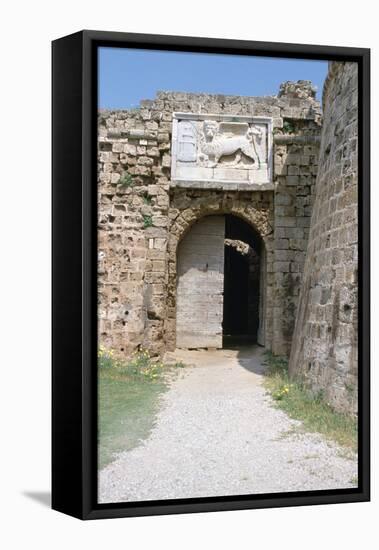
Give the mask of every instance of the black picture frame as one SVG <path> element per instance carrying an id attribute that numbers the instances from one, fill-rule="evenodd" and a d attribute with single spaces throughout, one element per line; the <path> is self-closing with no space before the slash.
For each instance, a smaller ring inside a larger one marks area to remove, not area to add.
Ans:
<path id="1" fill-rule="evenodd" d="M 53 144 L 52 148 L 53 164 L 52 174 L 53 186 L 53 258 L 52 401 L 52 509 L 83 519 L 112 518 L 118 517 L 323 504 L 366 501 L 370 499 L 370 237 L 370 49 L 186 37 L 106 32 L 85 30 L 54 41 L 52 45 Z M 97 126 L 97 50 L 98 46 L 119 46 L 136 48 L 295 58 L 358 62 L 359 86 L 359 390 L 359 483 L 357 489 L 202 498 L 115 504 L 97 504 L 97 367 L 97 299 L 96 174 Z"/>

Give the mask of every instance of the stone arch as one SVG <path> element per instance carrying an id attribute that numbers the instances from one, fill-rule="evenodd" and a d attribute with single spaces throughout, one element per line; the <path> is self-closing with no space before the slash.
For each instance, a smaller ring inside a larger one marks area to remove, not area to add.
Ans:
<path id="1" fill-rule="evenodd" d="M 229 203 L 224 201 L 191 207 L 184 210 L 173 220 L 170 231 L 170 243 L 175 249 L 186 233 L 190 230 L 191 226 L 203 217 L 210 215 L 214 215 L 231 214 L 241 218 L 254 228 L 264 241 L 272 234 L 273 230 L 270 218 L 270 213 L 268 208 L 264 210 L 255 208 L 251 205 L 243 201 L 234 201 Z"/>
<path id="2" fill-rule="evenodd" d="M 166 324 L 165 337 L 167 348 L 171 350 L 175 349 L 176 341 L 176 296 L 177 274 L 177 252 L 179 244 L 194 224 L 206 216 L 230 214 L 240 218 L 250 225 L 260 236 L 264 245 L 264 254 L 265 276 L 273 262 L 273 236 L 272 217 L 273 213 L 271 208 L 255 208 L 253 202 L 249 203 L 244 200 L 233 199 L 229 200 L 224 198 L 220 200 L 216 196 L 214 200 L 209 200 L 205 203 L 202 201 L 180 211 L 172 221 L 169 233 L 168 250 L 168 277 L 167 300 L 168 313 Z M 265 278 L 265 336 L 265 346 L 269 345 L 271 341 L 272 327 L 272 302 L 271 304 L 272 284 Z"/>

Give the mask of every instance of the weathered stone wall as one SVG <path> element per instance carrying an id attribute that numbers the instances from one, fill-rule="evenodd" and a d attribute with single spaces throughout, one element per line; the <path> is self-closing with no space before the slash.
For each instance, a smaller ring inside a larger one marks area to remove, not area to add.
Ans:
<path id="1" fill-rule="evenodd" d="M 99 114 L 98 218 L 99 285 L 99 337 L 103 344 L 114 349 L 117 353 L 128 355 L 138 347 L 148 348 L 157 353 L 164 351 L 163 330 L 167 307 L 166 303 L 168 278 L 166 253 L 168 244 L 170 143 L 171 115 L 164 111 L 164 101 L 158 100 L 151 108 L 151 101 L 133 111 L 108 112 Z"/>
<path id="2" fill-rule="evenodd" d="M 318 165 L 319 144 L 318 139 L 319 129 L 318 125 L 299 125 L 296 129 L 296 134 L 292 136 L 277 137 L 275 141 L 275 164 L 276 182 L 274 220 L 274 261 L 273 268 L 275 283 L 275 302 L 273 316 L 274 320 L 272 349 L 274 353 L 281 355 L 289 355 L 291 347 L 295 318 L 309 233 L 310 219 L 314 194 L 314 188 Z"/>
<path id="3" fill-rule="evenodd" d="M 175 347 L 176 307 L 176 257 L 178 244 L 192 224 L 205 215 L 230 213 L 242 217 L 256 229 L 265 243 L 266 271 L 265 297 L 266 317 L 265 344 L 276 353 L 289 354 L 307 241 L 317 163 L 320 128 L 320 105 L 315 99 L 314 90 L 307 81 L 284 84 L 278 97 L 249 97 L 160 92 L 155 100 L 143 100 L 139 109 L 124 111 L 105 111 L 99 113 L 98 217 L 99 239 L 99 334 L 101 343 L 126 356 L 139 347 L 146 347 L 156 354 Z M 171 147 L 172 115 L 173 111 L 272 117 L 274 130 L 274 189 L 258 191 L 218 188 L 209 189 L 206 185 L 190 188 L 174 185 L 171 179 Z"/>
<path id="4" fill-rule="evenodd" d="M 316 192 L 306 261 L 290 361 L 290 371 L 293 376 L 301 376 L 314 391 L 323 391 L 328 401 L 339 411 L 357 412 L 357 315 L 358 223 L 357 219 L 358 113 L 357 64 L 332 62 L 330 66 L 323 97 L 324 117 Z"/>

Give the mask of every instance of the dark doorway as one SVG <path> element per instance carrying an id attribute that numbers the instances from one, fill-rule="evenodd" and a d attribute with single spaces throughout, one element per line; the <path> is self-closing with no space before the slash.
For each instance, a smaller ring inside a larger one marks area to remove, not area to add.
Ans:
<path id="1" fill-rule="evenodd" d="M 261 273 L 260 264 L 262 248 L 262 241 L 258 233 L 245 221 L 233 215 L 225 215 L 225 247 L 224 280 L 223 321 L 223 347 L 240 343 L 256 343 L 259 324 L 260 300 L 260 277 Z"/>

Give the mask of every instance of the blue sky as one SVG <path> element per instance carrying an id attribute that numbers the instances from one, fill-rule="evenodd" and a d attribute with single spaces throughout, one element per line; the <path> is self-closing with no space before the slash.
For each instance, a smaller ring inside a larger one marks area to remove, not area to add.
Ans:
<path id="1" fill-rule="evenodd" d="M 322 87 L 327 71 L 327 61 L 299 60 L 280 58 L 236 56 L 227 55 L 149 50 L 102 47 L 99 51 L 99 108 L 118 109 L 137 107 L 141 99 L 154 99 L 158 90 L 173 91 L 215 93 L 246 96 L 277 95 L 280 83 L 286 80 L 311 80 L 318 88 L 317 98 L 321 99 Z"/>

